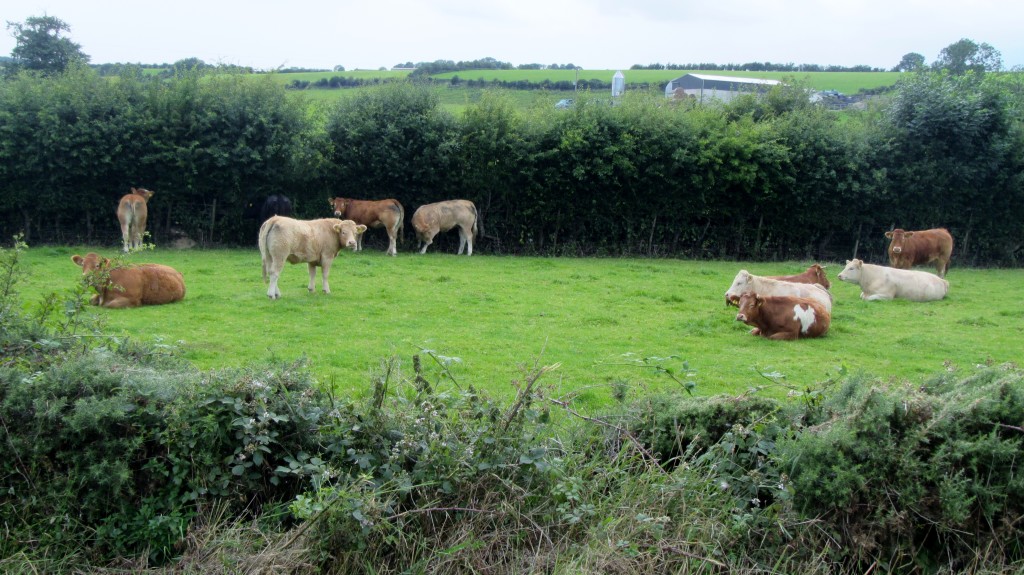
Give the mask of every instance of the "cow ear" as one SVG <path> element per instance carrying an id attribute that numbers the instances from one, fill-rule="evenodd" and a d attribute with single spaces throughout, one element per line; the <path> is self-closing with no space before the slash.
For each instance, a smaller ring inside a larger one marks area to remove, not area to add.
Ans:
<path id="1" fill-rule="evenodd" d="M 340 233 L 341 229 L 341 224 L 334 224 L 332 227 L 333 231 L 336 233 Z"/>
<path id="2" fill-rule="evenodd" d="M 905 238 L 909 238 L 913 236 L 914 234 L 914 232 L 905 232 L 904 235 Z"/>
<path id="3" fill-rule="evenodd" d="M 763 297 L 759 295 L 756 295 L 755 298 L 757 306 L 757 307 L 761 307 L 764 303 L 764 301 L 765 301 Z"/>
<path id="4" fill-rule="evenodd" d="M 884 234 L 886 238 L 891 239 L 893 236 L 893 234 L 890 230 L 889 232 L 885 232 L 885 234 Z"/>
<path id="5" fill-rule="evenodd" d="M 328 198 L 328 204 L 332 206 L 334 205 L 334 198 Z"/>
<path id="6" fill-rule="evenodd" d="M 361 224 L 356 226 L 356 232 L 357 234 L 361 234 L 365 232 L 367 230 L 367 226 Z"/>
<path id="7" fill-rule="evenodd" d="M 74 255 L 70 258 L 74 263 L 80 267 L 84 267 L 84 263 L 85 261 L 83 257 L 79 255 Z"/>

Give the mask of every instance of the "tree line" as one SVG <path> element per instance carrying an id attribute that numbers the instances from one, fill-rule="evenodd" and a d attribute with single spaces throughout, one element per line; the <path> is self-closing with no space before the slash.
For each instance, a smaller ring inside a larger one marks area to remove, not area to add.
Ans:
<path id="1" fill-rule="evenodd" d="M 118 243 L 115 202 L 134 185 L 157 191 L 150 205 L 150 229 L 157 246 L 183 234 L 204 245 L 253 245 L 259 221 L 247 216 L 262 196 L 280 192 L 292 197 L 298 217 L 328 217 L 327 197 L 398 198 L 409 214 L 422 203 L 455 198 L 472 199 L 481 211 L 486 234 L 478 243 L 481 253 L 568 255 L 636 255 L 755 259 L 884 260 L 886 229 L 948 227 L 956 239 L 954 264 L 1018 265 L 1024 248 L 1024 144 L 1019 113 L 1024 87 L 1019 74 L 908 73 L 882 106 L 838 115 L 808 102 L 805 86 L 780 86 L 761 97 L 742 97 L 724 106 L 668 101 L 659 93 L 629 93 L 615 105 L 582 91 L 571 110 L 519 109 L 499 91 L 489 92 L 457 117 L 444 109 L 432 89 L 411 82 L 389 83 L 325 105 L 293 97 L 267 77 L 196 72 L 164 80 L 127 72 L 113 81 L 82 65 L 53 76 L 23 73 L 0 82 L 0 238 L 22 233 L 33 243 Z"/>

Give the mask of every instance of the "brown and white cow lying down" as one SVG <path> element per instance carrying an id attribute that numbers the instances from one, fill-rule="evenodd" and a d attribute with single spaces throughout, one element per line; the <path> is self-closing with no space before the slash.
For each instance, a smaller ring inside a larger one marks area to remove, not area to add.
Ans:
<path id="1" fill-rule="evenodd" d="M 423 246 L 419 253 L 424 254 L 435 236 L 441 232 L 445 232 L 457 227 L 459 232 L 460 242 L 458 254 L 462 254 L 463 250 L 468 247 L 467 255 L 472 255 L 474 237 L 478 230 L 478 213 L 474 204 L 467 200 L 451 200 L 419 206 L 413 216 L 411 222 L 419 242 Z"/>
<path id="2" fill-rule="evenodd" d="M 122 233 L 124 253 L 142 246 L 142 241 L 146 226 L 148 215 L 147 203 L 154 193 L 146 189 L 132 187 L 130 193 L 125 195 L 120 199 L 117 210 L 117 215 Z"/>
<path id="3" fill-rule="evenodd" d="M 822 304 L 830 314 L 832 307 L 832 297 L 831 293 L 819 285 L 784 281 L 750 274 L 747 270 L 740 270 L 736 276 L 732 284 L 725 294 L 726 303 L 736 305 L 744 292 L 753 292 L 765 296 L 792 296 L 812 299 Z"/>
<path id="4" fill-rule="evenodd" d="M 377 228 L 384 227 L 389 239 L 389 246 L 386 252 L 389 255 L 397 255 L 397 245 L 396 240 L 401 237 L 404 221 L 404 210 L 401 204 L 395 199 L 390 199 L 371 201 L 337 197 L 328 199 L 336 218 L 347 219 L 371 228 Z M 356 251 L 362 250 L 363 244 L 363 234 L 358 234 Z"/>
<path id="5" fill-rule="evenodd" d="M 905 231 L 898 228 L 885 233 L 885 237 L 891 240 L 888 250 L 890 265 L 895 268 L 908 270 L 915 265 L 922 265 L 935 262 L 938 277 L 944 277 L 948 271 L 953 245 L 953 239 L 950 233 L 944 228 L 940 228 L 918 231 Z"/>
<path id="6" fill-rule="evenodd" d="M 110 260 L 90 252 L 85 256 L 73 255 L 71 259 L 74 263 L 83 269 L 83 276 L 97 292 L 90 300 L 90 304 L 110 308 L 123 308 L 172 303 L 184 298 L 186 290 L 182 274 L 169 266 L 151 263 L 112 268 Z"/>
<path id="7" fill-rule="evenodd" d="M 330 293 L 328 277 L 333 260 L 343 248 L 355 250 L 358 235 L 365 232 L 367 226 L 357 224 L 353 221 L 330 218 L 307 221 L 281 216 L 273 216 L 261 225 L 258 242 L 262 260 L 263 278 L 265 282 L 269 279 L 268 298 L 277 299 L 282 297 L 278 285 L 279 277 L 286 261 L 293 264 L 303 262 L 308 263 L 309 279 L 308 289 L 310 293 L 315 291 L 314 283 L 317 265 L 322 268 L 322 288 L 325 293 Z"/>
<path id="8" fill-rule="evenodd" d="M 801 338 L 819 337 L 826 334 L 830 325 L 830 314 L 821 303 L 813 299 L 788 296 L 764 296 L 751 292 L 744 292 L 739 299 L 736 321 L 740 321 L 752 326 L 751 334 L 777 340 L 791 340 Z"/>
<path id="9" fill-rule="evenodd" d="M 889 300 L 897 298 L 920 302 L 941 300 L 948 294 L 949 281 L 928 272 L 901 269 L 864 263 L 861 259 L 847 260 L 847 265 L 837 277 L 842 281 L 860 285 L 862 291 L 860 297 L 865 300 Z"/>
<path id="10" fill-rule="evenodd" d="M 814 263 L 806 270 L 799 274 L 783 276 L 764 276 L 770 279 L 774 279 L 782 281 L 786 281 L 795 283 L 818 284 L 827 290 L 830 289 L 831 285 L 827 277 L 823 268 L 820 264 Z"/>

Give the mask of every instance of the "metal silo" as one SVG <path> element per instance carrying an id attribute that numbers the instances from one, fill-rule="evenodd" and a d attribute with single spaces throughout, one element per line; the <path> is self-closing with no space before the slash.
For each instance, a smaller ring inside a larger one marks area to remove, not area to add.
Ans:
<path id="1" fill-rule="evenodd" d="M 621 71 L 617 71 L 614 75 L 612 79 L 611 90 L 613 98 L 620 96 L 624 93 L 625 89 L 625 81 L 623 73 Z"/>

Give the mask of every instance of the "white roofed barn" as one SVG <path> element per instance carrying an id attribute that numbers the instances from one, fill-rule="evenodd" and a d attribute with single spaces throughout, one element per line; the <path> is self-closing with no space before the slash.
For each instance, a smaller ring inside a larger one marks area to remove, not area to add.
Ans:
<path id="1" fill-rule="evenodd" d="M 699 74 L 686 74 L 667 83 L 665 90 L 666 97 L 680 99 L 691 96 L 701 102 L 707 102 L 713 100 L 727 102 L 740 95 L 745 94 L 766 92 L 773 86 L 781 84 L 781 82 L 774 80 Z"/>

